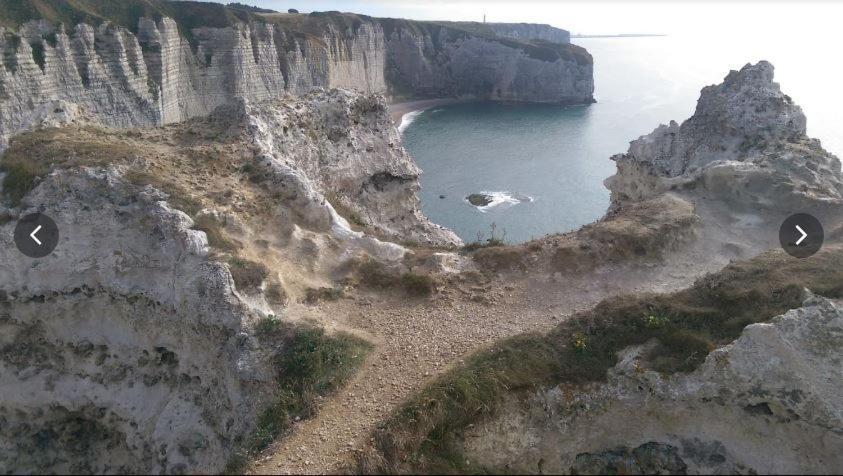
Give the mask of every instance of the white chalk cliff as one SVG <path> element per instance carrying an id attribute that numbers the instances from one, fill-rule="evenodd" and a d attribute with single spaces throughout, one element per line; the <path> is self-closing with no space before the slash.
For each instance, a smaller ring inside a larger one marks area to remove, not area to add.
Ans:
<path id="1" fill-rule="evenodd" d="M 96 24 L 58 24 L 44 20 L 27 21 L 17 29 L 0 28 L 0 150 L 11 135 L 27 129 L 40 110 L 62 100 L 77 105 L 89 120 L 116 127 L 157 126 L 204 115 L 237 97 L 256 103 L 289 93 L 299 95 L 315 87 L 356 89 L 363 92 L 389 93 L 397 97 L 464 97 L 560 103 L 591 103 L 593 88 L 591 56 L 582 48 L 566 43 L 532 42 L 527 36 L 534 34 L 547 37 L 556 29 L 545 26 L 534 31 L 515 28 L 522 38 L 477 37 L 453 25 L 364 17 L 351 14 L 330 13 L 317 15 L 294 15 L 286 19 L 252 18 L 223 27 L 185 26 L 170 18 L 138 18 L 137 24 L 121 25 L 106 21 Z M 227 14 L 222 5 L 219 15 Z"/>

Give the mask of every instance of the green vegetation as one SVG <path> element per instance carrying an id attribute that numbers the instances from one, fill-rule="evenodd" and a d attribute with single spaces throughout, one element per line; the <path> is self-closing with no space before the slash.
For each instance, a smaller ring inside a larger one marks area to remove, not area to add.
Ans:
<path id="1" fill-rule="evenodd" d="M 287 300 L 287 295 L 284 289 L 280 283 L 274 282 L 270 282 L 265 289 L 264 295 L 267 300 L 270 304 L 281 305 L 285 304 Z"/>
<path id="2" fill-rule="evenodd" d="M 260 318 L 257 323 L 255 327 L 255 331 L 256 335 L 261 336 L 271 335 L 277 331 L 280 327 L 282 322 L 279 318 L 274 315 L 268 315 Z"/>
<path id="3" fill-rule="evenodd" d="M 184 187 L 165 178 L 146 172 L 133 169 L 127 172 L 124 176 L 129 182 L 142 186 L 151 185 L 157 189 L 163 191 L 168 195 L 167 201 L 170 206 L 183 212 L 192 217 L 196 217 L 203 208 L 201 202 L 193 198 L 191 194 Z M 203 224 L 213 233 L 214 231 L 213 226 L 207 222 Z M 204 225 L 200 223 L 199 225 L 194 224 L 195 228 L 208 232 L 204 229 L 198 227 Z M 217 238 L 224 239 L 222 234 Z M 208 235 L 209 243 L 212 238 Z"/>
<path id="4" fill-rule="evenodd" d="M 6 174 L 3 179 L 3 191 L 13 206 L 19 206 L 21 200 L 35 185 L 38 177 L 45 175 L 48 171 L 41 164 L 16 161 L 12 163 L 0 162 L 0 170 Z"/>
<path id="5" fill-rule="evenodd" d="M 7 173 L 3 180 L 3 189 L 6 196 L 14 206 L 20 205 L 20 200 L 35 186 L 38 177 L 45 177 L 53 166 L 68 167 L 78 165 L 104 165 L 113 161 L 124 160 L 135 156 L 135 151 L 126 144 L 105 140 L 106 134 L 94 128 L 87 128 L 86 132 L 90 133 L 86 141 L 67 134 L 61 129 L 44 129 L 21 134 L 14 137 L 0 159 L 0 171 Z"/>
<path id="6" fill-rule="evenodd" d="M 415 296 L 430 296 L 435 290 L 435 282 L 433 278 L 427 275 L 408 272 L 402 274 L 400 279 L 401 285 L 408 294 Z"/>
<path id="7" fill-rule="evenodd" d="M 228 465 L 227 472 L 240 473 L 248 460 L 273 441 L 287 432 L 296 418 L 304 419 L 312 417 L 318 410 L 317 404 L 318 398 L 330 394 L 342 386 L 360 367 L 373 347 L 369 343 L 346 333 L 326 334 L 323 329 L 308 326 L 296 327 L 282 323 L 276 318 L 266 317 L 258 324 L 259 336 L 265 344 L 277 344 L 278 351 L 274 358 L 278 387 L 274 401 L 265 408 L 258 418 L 256 428 L 252 434 L 243 441 L 239 442 L 240 450 L 235 453 Z"/>
<path id="8" fill-rule="evenodd" d="M 253 292 L 259 289 L 264 280 L 269 276 L 269 270 L 265 265 L 237 257 L 231 257 L 228 262 L 231 274 L 237 288 L 242 291 L 249 291 Z"/>
<path id="9" fill-rule="evenodd" d="M 700 279 L 690 288 L 670 294 L 651 294 L 640 296 L 620 296 L 605 300 L 591 310 L 576 314 L 546 335 L 528 334 L 505 340 L 477 353 L 426 387 L 384 423 L 375 434 L 375 443 L 382 459 L 359 461 L 362 472 L 436 472 L 493 471 L 497 468 L 469 468 L 459 450 L 459 436 L 467 427 L 493 415 L 507 394 L 546 388 L 560 383 L 581 384 L 605 380 L 608 369 L 617 364 L 617 353 L 626 347 L 654 342 L 656 346 L 646 356 L 646 367 L 666 374 L 694 371 L 713 348 L 734 341 L 748 324 L 765 321 L 801 305 L 804 287 L 826 297 L 843 297 L 843 248 L 830 246 L 811 258 L 799 260 L 791 258 L 778 250 L 765 253 L 751 260 L 732 264 L 721 271 Z"/>
<path id="10" fill-rule="evenodd" d="M 497 234 L 497 226 L 494 222 L 490 224 L 490 234 L 487 239 L 482 231 L 478 231 L 475 242 L 465 244 L 462 251 L 473 252 L 484 248 L 504 246 L 506 244 L 505 240 L 506 232 L 505 230 L 499 237 Z"/>
<path id="11" fill-rule="evenodd" d="M 354 265 L 356 274 L 361 283 L 369 287 L 389 287 L 395 283 L 395 274 L 388 272 L 384 265 L 377 261 L 372 259 L 366 259 Z"/>
<path id="12" fill-rule="evenodd" d="M 402 289 L 410 296 L 424 297 L 429 296 L 436 290 L 436 282 L 434 278 L 428 275 L 411 272 L 405 272 L 401 273 L 389 270 L 382 264 L 376 260 L 368 259 L 355 264 L 355 271 L 358 278 L 361 283 L 366 286 L 376 288 L 393 288 L 398 287 Z"/>

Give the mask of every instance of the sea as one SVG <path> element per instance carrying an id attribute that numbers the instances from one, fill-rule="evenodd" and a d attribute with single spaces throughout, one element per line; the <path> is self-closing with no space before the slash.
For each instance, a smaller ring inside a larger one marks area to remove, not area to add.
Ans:
<path id="1" fill-rule="evenodd" d="M 568 106 L 483 102 L 453 104 L 405 114 L 401 127 L 404 145 L 422 169 L 420 197 L 424 213 L 435 222 L 453 229 L 466 243 L 494 237 L 514 244 L 550 234 L 574 230 L 603 216 L 609 203 L 609 193 L 602 183 L 616 171 L 610 156 L 626 151 L 630 141 L 673 119 L 680 122 L 693 114 L 701 87 L 720 82 L 729 71 L 764 58 L 776 65 L 776 80 L 807 114 L 809 135 L 820 139 L 826 149 L 840 156 L 843 151 L 843 117 L 840 113 L 840 88 L 833 79 L 824 77 L 817 62 L 810 62 L 797 45 L 771 43 L 740 45 L 661 36 L 653 37 L 580 38 L 572 40 L 593 54 L 595 65 L 595 104 Z M 487 203 L 470 204 L 467 197 L 472 194 L 485 194 Z"/>

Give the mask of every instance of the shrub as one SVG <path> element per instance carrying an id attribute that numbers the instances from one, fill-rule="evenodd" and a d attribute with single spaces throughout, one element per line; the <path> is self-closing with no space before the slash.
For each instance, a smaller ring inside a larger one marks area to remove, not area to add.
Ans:
<path id="1" fill-rule="evenodd" d="M 255 333 L 260 336 L 263 335 L 268 335 L 272 334 L 279 329 L 281 324 L 281 320 L 274 315 L 270 314 L 259 319 L 255 327 Z"/>
<path id="2" fill-rule="evenodd" d="M 500 236 L 497 236 L 497 226 L 494 222 L 489 225 L 490 230 L 490 234 L 487 239 L 482 231 L 478 231 L 475 241 L 467 244 L 463 247 L 464 251 L 471 252 L 484 248 L 504 246 L 505 244 L 506 231 L 504 230 Z"/>
<path id="3" fill-rule="evenodd" d="M 321 287 L 319 288 L 309 288 L 306 290 L 305 303 L 310 304 L 315 304 L 321 301 L 334 301 L 340 298 L 343 294 L 342 289 L 338 288 Z"/>
<path id="4" fill-rule="evenodd" d="M 244 291 L 257 291 L 270 272 L 263 264 L 253 262 L 242 258 L 232 257 L 228 262 L 231 274 L 237 288 Z"/>
<path id="5" fill-rule="evenodd" d="M 396 276 L 392 273 L 388 272 L 384 265 L 377 261 L 372 259 L 367 259 L 357 265 L 356 273 L 362 284 L 372 287 L 388 287 L 394 284 Z"/>
<path id="6" fill-rule="evenodd" d="M 37 178 L 47 173 L 47 169 L 34 162 L 16 162 L 9 164 L 5 164 L 0 165 L 0 169 L 6 174 L 3 180 L 3 190 L 6 195 L 14 206 L 19 206 L 22 198 L 34 188 Z"/>
<path id="7" fill-rule="evenodd" d="M 664 316 L 651 315 L 645 316 L 645 326 L 649 329 L 659 329 L 664 327 L 669 323 L 669 319 Z"/>
<path id="8" fill-rule="evenodd" d="M 270 283 L 266 288 L 264 294 L 267 300 L 272 304 L 283 304 L 287 301 L 287 297 L 286 293 L 283 288 L 279 283 Z"/>
<path id="9" fill-rule="evenodd" d="M 574 350 L 579 353 L 583 353 L 587 350 L 588 346 L 587 344 L 587 340 L 585 336 L 577 332 L 573 337 L 571 345 Z"/>
<path id="10" fill-rule="evenodd" d="M 409 272 L 401 275 L 401 285 L 408 294 L 416 296 L 429 296 L 435 291 L 435 280 L 430 276 Z"/>
<path id="11" fill-rule="evenodd" d="M 274 358 L 278 390 L 273 402 L 259 415 L 254 432 L 242 443 L 239 451 L 235 452 L 227 468 L 227 472 L 240 472 L 246 461 L 288 430 L 296 418 L 307 419 L 317 412 L 317 397 L 328 395 L 342 386 L 360 368 L 372 347 L 370 343 L 346 333 L 326 334 L 323 329 L 309 326 L 296 327 L 273 321 L 271 331 L 262 335 L 264 340 L 276 337 L 283 339 Z"/>

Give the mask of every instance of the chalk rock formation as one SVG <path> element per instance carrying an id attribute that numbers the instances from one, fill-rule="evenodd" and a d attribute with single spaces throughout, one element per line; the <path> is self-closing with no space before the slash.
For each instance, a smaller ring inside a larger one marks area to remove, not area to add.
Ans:
<path id="1" fill-rule="evenodd" d="M 372 226 L 378 233 L 400 241 L 406 240 L 428 244 L 460 244 L 461 240 L 451 231 L 432 223 L 421 213 L 418 196 L 420 171 L 401 144 L 399 134 L 389 117 L 385 99 L 380 95 L 367 95 L 343 90 L 315 91 L 300 98 L 287 98 L 252 106 L 244 105 L 244 118 L 255 147 L 257 164 L 267 169 L 277 183 L 278 190 L 290 198 L 285 203 L 296 209 L 309 225 L 319 228 L 331 227 L 338 233 L 354 237 L 347 222 L 336 214 L 333 207 L 341 207 L 352 212 L 359 224 Z"/>
<path id="2" fill-rule="evenodd" d="M 254 317 L 235 289 L 227 266 L 209 258 L 205 234 L 191 229 L 192 219 L 164 203 L 165 196 L 150 187 L 142 188 L 125 182 L 114 170 L 75 169 L 54 171 L 23 199 L 22 213 L 41 211 L 54 219 L 60 227 L 60 244 L 50 256 L 34 261 L 20 254 L 12 241 L 14 220 L 0 227 L 0 330 L 0 472 L 143 473 L 222 471 L 236 439 L 252 427 L 255 416 L 273 386 L 274 374 L 246 331 Z"/>
<path id="3" fill-rule="evenodd" d="M 390 94 L 394 96 L 419 96 L 426 97 L 459 96 L 494 100 L 572 104 L 593 103 L 593 59 L 584 49 L 570 44 L 528 43 L 519 47 L 506 41 L 495 41 L 440 26 L 425 24 L 423 28 L 408 22 L 383 20 L 388 44 L 386 78 Z"/>
<path id="4" fill-rule="evenodd" d="M 473 430 L 466 442 L 468 456 L 518 472 L 533 472 L 537 470 L 550 473 L 607 474 L 624 472 L 629 474 L 822 473 L 843 469 L 843 395 L 838 384 L 843 378 L 841 363 L 843 344 L 843 309 L 838 302 L 809 296 L 802 306 L 768 322 L 747 326 L 739 339 L 710 353 L 701 367 L 692 373 L 667 376 L 646 369 L 646 346 L 630 348 L 622 353 L 619 364 L 609 371 L 608 382 L 583 388 L 556 387 L 531 396 L 524 411 L 506 412 L 507 416 Z"/>
<path id="5" fill-rule="evenodd" d="M 807 209 L 820 213 L 843 206 L 843 180 L 840 162 L 835 156 L 823 150 L 819 141 L 806 137 L 806 119 L 800 108 L 773 81 L 773 66 L 765 60 L 729 73 L 721 84 L 704 88 L 693 116 L 680 125 L 674 122 L 659 126 L 650 134 L 631 142 L 628 152 L 613 157 L 617 164 L 617 173 L 606 181 L 614 204 L 651 197 L 668 190 L 680 190 L 721 200 L 735 206 L 757 209 L 775 209 L 784 214 Z"/>
<path id="6" fill-rule="evenodd" d="M 542 24 L 512 23 L 485 23 L 489 28 L 499 36 L 525 40 L 542 40 L 557 43 L 570 43 L 570 33 L 566 30 Z"/>
<path id="7" fill-rule="evenodd" d="M 278 390 L 271 353 L 252 336 L 256 320 L 269 313 L 280 315 L 281 307 L 269 304 L 262 289 L 237 289 L 224 251 L 210 248 L 205 232 L 194 230 L 194 221 L 177 207 L 188 201 L 198 204 L 193 216 L 215 216 L 224 229 L 239 228 L 238 238 L 269 264 L 283 260 L 284 269 L 272 268 L 270 279 L 323 279 L 361 253 L 400 267 L 406 248 L 354 230 L 335 208 L 352 213 L 381 235 L 427 243 L 460 244 L 456 235 L 431 223 L 418 211 L 418 170 L 403 148 L 382 96 L 333 89 L 280 98 L 256 106 L 238 102 L 219 108 L 209 117 L 169 127 L 173 133 L 102 131 L 94 135 L 79 126 L 60 130 L 74 138 L 64 144 L 84 144 L 87 136 L 111 145 L 132 142 L 136 151 L 129 160 L 107 167 L 56 165 L 14 209 L 3 209 L 0 231 L 0 460 L 0 472 L 147 473 L 221 472 L 239 441 L 255 427 L 255 418 Z M 60 231 L 60 244 L 49 256 L 35 260 L 23 256 L 12 241 L 16 217 L 39 211 L 55 219 Z M 172 175 L 193 173 L 206 182 L 177 200 L 153 187 L 133 184 L 128 169 L 153 172 L 164 161 L 184 162 L 191 153 L 194 160 L 186 171 L 176 168 Z M 249 190 L 266 209 L 250 222 L 239 194 Z M 203 149 L 201 133 L 223 138 Z M 208 200 L 208 194 L 221 190 L 229 192 L 225 201 Z M 443 253 L 440 270 L 455 265 Z M 192 145 L 177 147 L 178 136 Z M 136 138 L 160 137 L 149 144 Z M 255 234 L 272 227 L 269 236 Z"/>
<path id="8" fill-rule="evenodd" d="M 454 25 L 363 17 L 351 14 L 330 13 L 273 17 L 235 16 L 222 5 L 161 2 L 165 8 L 158 20 L 142 16 L 130 22 L 123 18 L 97 24 L 58 24 L 42 19 L 23 23 L 17 30 L 0 27 L 0 151 L 10 136 L 28 128 L 45 104 L 59 100 L 75 104 L 89 120 L 116 127 L 158 126 L 204 115 L 237 97 L 257 103 L 289 93 L 301 95 L 316 87 L 356 89 L 365 92 L 382 92 L 404 97 L 455 96 L 558 103 L 592 103 L 592 61 L 590 55 L 578 46 L 473 34 Z M 206 26 L 193 20 L 189 26 L 167 16 L 167 11 L 178 17 L 215 18 Z M 139 11 L 150 6 L 144 1 Z"/>

